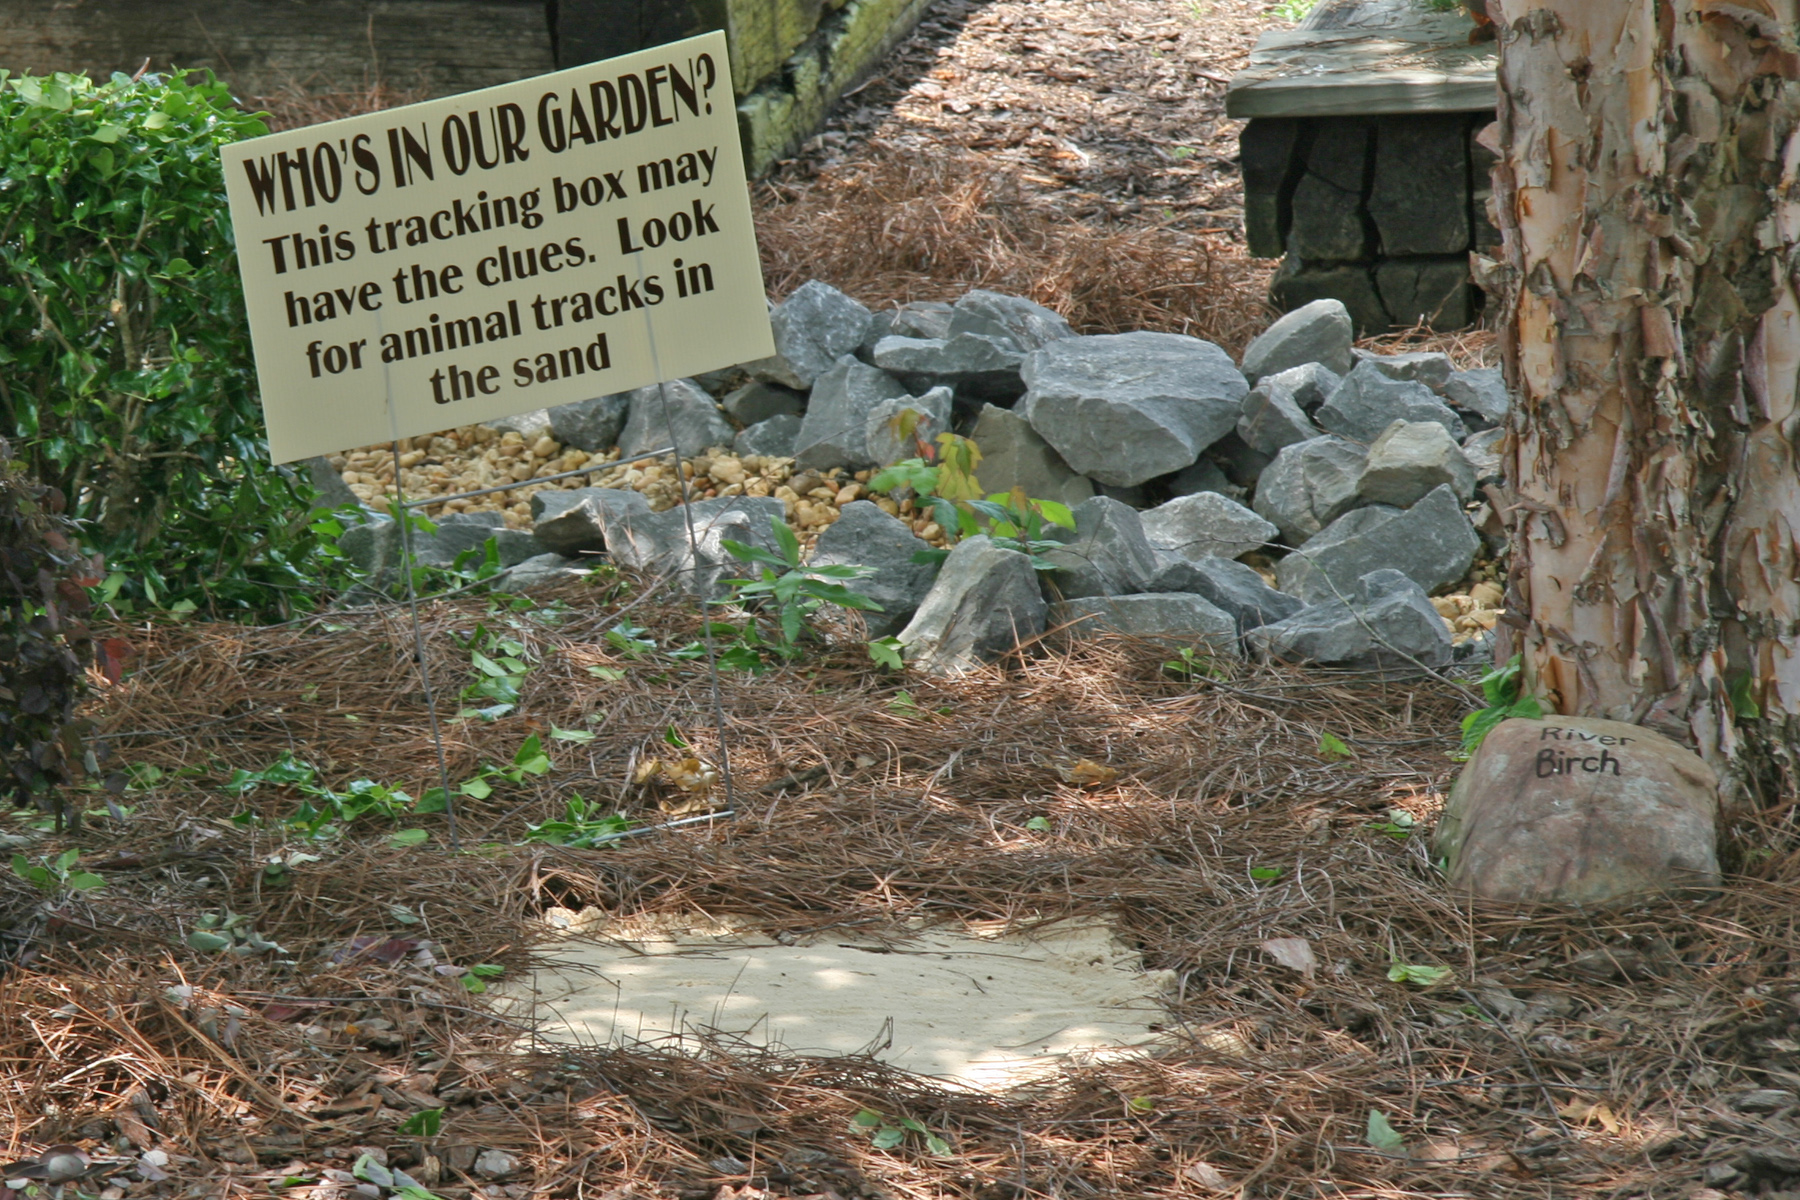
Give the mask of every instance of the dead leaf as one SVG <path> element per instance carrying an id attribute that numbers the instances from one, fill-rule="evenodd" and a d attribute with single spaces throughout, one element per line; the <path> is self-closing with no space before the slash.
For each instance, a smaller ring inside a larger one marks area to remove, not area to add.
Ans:
<path id="1" fill-rule="evenodd" d="M 1119 773 L 1116 769 L 1083 757 L 1067 768 L 1059 768 L 1059 773 L 1065 782 L 1075 786 L 1086 787 L 1096 787 L 1110 785 L 1117 779 Z"/>
<path id="2" fill-rule="evenodd" d="M 1200 1186 L 1214 1191 L 1223 1192 L 1231 1190 L 1231 1185 L 1228 1179 L 1219 1169 L 1204 1161 L 1197 1161 L 1184 1168 L 1182 1172 L 1184 1177 Z"/>
<path id="3" fill-rule="evenodd" d="M 1267 939 L 1259 947 L 1280 965 L 1300 972 L 1308 980 L 1313 978 L 1318 967 L 1318 962 L 1309 941 L 1303 938 L 1286 937 Z"/>
<path id="4" fill-rule="evenodd" d="M 1558 1114 L 1568 1120 L 1580 1121 L 1585 1124 L 1598 1124 L 1611 1134 L 1618 1134 L 1623 1126 L 1617 1116 L 1605 1102 L 1590 1103 L 1578 1098 L 1573 1098 L 1557 1108 Z"/>

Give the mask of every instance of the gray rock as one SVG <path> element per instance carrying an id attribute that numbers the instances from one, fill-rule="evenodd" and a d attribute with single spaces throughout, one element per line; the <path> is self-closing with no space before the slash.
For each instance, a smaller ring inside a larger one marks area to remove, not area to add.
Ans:
<path id="1" fill-rule="evenodd" d="M 581 560 L 550 553 L 544 553 L 525 560 L 515 565 L 493 583 L 493 591 L 509 593 L 520 593 L 542 589 L 585 578 L 590 572 L 581 566 Z"/>
<path id="2" fill-rule="evenodd" d="M 867 457 L 877 466 L 884 467 L 903 460 L 920 456 L 920 443 L 934 447 L 936 435 L 949 429 L 953 399 L 952 390 L 946 387 L 934 387 L 920 395 L 899 397 L 878 402 L 869 411 L 867 422 Z M 915 414 L 912 430 L 903 437 L 901 430 L 908 412 Z"/>
<path id="3" fill-rule="evenodd" d="M 867 308 L 830 285 L 814 280 L 799 288 L 769 314 L 776 352 L 775 356 L 743 365 L 756 379 L 802 390 L 811 388 L 819 376 L 830 370 L 842 357 L 853 354 L 861 344 L 872 316 Z"/>
<path id="4" fill-rule="evenodd" d="M 1510 401 L 1501 370 L 1497 368 L 1479 368 L 1452 373 L 1443 388 L 1443 394 L 1453 408 L 1465 415 L 1465 419 L 1474 418 L 1480 425 L 1471 422 L 1471 428 L 1504 425 L 1510 409 Z"/>
<path id="5" fill-rule="evenodd" d="M 768 418 L 744 429 L 733 441 L 732 450 L 737 456 L 793 457 L 803 422 L 800 416 L 783 413 Z"/>
<path id="6" fill-rule="evenodd" d="M 1272 462 L 1274 457 L 1248 445 L 1233 428 L 1204 451 L 1203 456 L 1218 465 L 1224 474 L 1234 485 L 1248 489 L 1255 487 L 1262 473 Z"/>
<path id="7" fill-rule="evenodd" d="M 529 445 L 550 432 L 549 409 L 541 408 L 483 423 L 486 427 L 502 433 L 515 432 Z"/>
<path id="8" fill-rule="evenodd" d="M 732 590 L 726 580 L 753 576 L 754 569 L 731 555 L 722 542 L 729 540 L 777 552 L 771 521 L 785 521 L 785 504 L 773 497 L 734 496 L 696 502 L 685 511 L 680 505 L 660 513 L 634 511 L 607 523 L 608 549 L 616 563 L 666 577 L 687 594 L 718 599 Z M 692 539 L 688 527 L 688 512 L 693 522 Z"/>
<path id="9" fill-rule="evenodd" d="M 993 338 L 1024 352 L 1036 350 L 1054 341 L 1076 336 L 1067 321 L 1054 311 L 1028 300 L 976 288 L 956 301 L 945 336 L 951 337 L 963 333 Z"/>
<path id="10" fill-rule="evenodd" d="M 1166 489 L 1173 498 L 1204 492 L 1214 492 L 1241 502 L 1246 493 L 1245 489 L 1232 483 L 1218 465 L 1209 458 L 1203 456 L 1190 466 L 1165 478 L 1163 482 Z"/>
<path id="11" fill-rule="evenodd" d="M 1460 418 L 1427 387 L 1417 382 L 1391 379 L 1368 360 L 1364 360 L 1344 378 L 1327 402 L 1314 415 L 1315 422 L 1326 431 L 1367 444 L 1373 442 L 1394 420 L 1438 422 L 1459 442 L 1467 432 Z"/>
<path id="12" fill-rule="evenodd" d="M 556 441 L 591 453 L 605 451 L 617 445 L 630 410 L 630 393 L 617 393 L 554 407 L 547 411 L 550 434 Z"/>
<path id="13" fill-rule="evenodd" d="M 914 535 L 908 526 L 869 501 L 857 501 L 843 507 L 837 521 L 823 530 L 809 563 L 814 566 L 849 565 L 873 568 L 874 574 L 846 582 L 846 586 L 881 605 L 881 612 L 865 611 L 863 615 L 870 638 L 892 636 L 908 624 L 931 587 L 937 573 L 937 566 L 912 562 L 914 555 L 930 549 L 929 544 Z"/>
<path id="14" fill-rule="evenodd" d="M 1460 501 L 1472 498 L 1476 480 L 1473 467 L 1447 431 L 1435 422 L 1394 421 L 1370 446 L 1366 465 L 1358 483 L 1358 493 L 1365 503 L 1408 508 L 1438 486 L 1449 485 Z"/>
<path id="15" fill-rule="evenodd" d="M 1297 547 L 1360 503 L 1356 488 L 1368 456 L 1364 446 L 1329 435 L 1284 447 L 1259 479 L 1253 506 L 1256 513 L 1276 525 L 1286 546 Z"/>
<path id="16" fill-rule="evenodd" d="M 1128 505 L 1106 496 L 1096 496 L 1072 509 L 1076 527 L 1074 531 L 1057 530 L 1056 535 L 1067 539 L 1064 545 L 1045 552 L 1043 556 L 1056 567 L 1048 576 L 1062 599 L 1141 593 L 1158 568 L 1157 556 L 1145 536 L 1138 512 Z"/>
<path id="17" fill-rule="evenodd" d="M 1504 470 L 1499 451 L 1499 447 L 1506 434 L 1505 428 L 1496 427 L 1473 434 L 1463 442 L 1462 451 L 1474 474 L 1477 488 L 1489 483 L 1502 483 L 1504 479 Z"/>
<path id="18" fill-rule="evenodd" d="M 629 392 L 629 415 L 619 439 L 620 457 L 630 457 L 669 447 L 672 441 L 683 457 L 691 457 L 711 448 L 731 446 L 736 432 L 719 411 L 712 397 L 690 380 L 680 379 L 663 384 L 653 384 Z"/>
<path id="19" fill-rule="evenodd" d="M 337 546 L 355 570 L 367 576 L 382 586 L 394 576 L 402 557 L 402 542 L 397 524 L 390 517 L 380 516 L 349 528 L 338 538 Z"/>
<path id="20" fill-rule="evenodd" d="M 437 520 L 435 534 L 416 540 L 414 548 L 416 560 L 427 565 L 451 567 L 464 552 L 474 551 L 473 566 L 479 566 L 485 557 L 486 542 L 494 541 L 500 567 L 511 567 L 544 553 L 548 549 L 532 533 L 506 528 L 504 516 L 497 512 L 452 513 Z"/>
<path id="21" fill-rule="evenodd" d="M 1363 575 L 1382 568 L 1396 568 L 1428 591 L 1463 579 L 1481 543 L 1450 486 L 1440 486 L 1405 512 L 1382 505 L 1359 509 L 1342 517 L 1281 561 L 1276 568 L 1279 589 L 1313 603 L 1349 594 Z"/>
<path id="22" fill-rule="evenodd" d="M 727 394 L 720 402 L 722 409 L 738 424 L 747 428 L 779 415 L 799 416 L 803 411 L 805 397 L 787 388 L 760 381 L 754 381 Z"/>
<path id="23" fill-rule="evenodd" d="M 312 502 L 312 509 L 334 509 L 349 506 L 362 507 L 362 502 L 327 459 L 323 457 L 315 457 L 295 465 L 304 473 L 307 480 L 317 493 Z"/>
<path id="24" fill-rule="evenodd" d="M 1384 570 L 1367 573 L 1354 584 L 1345 598 L 1312 605 L 1284 619 L 1250 631 L 1245 640 L 1255 655 L 1272 660 L 1363 667 L 1442 667 L 1452 660 L 1452 645 L 1447 626 L 1422 589 L 1398 571 Z"/>
<path id="25" fill-rule="evenodd" d="M 984 405 L 970 435 L 983 455 L 976 473 L 985 491 L 991 494 L 1022 488 L 1028 498 L 1053 501 L 1072 508 L 1095 495 L 1092 482 L 1072 470 L 1021 414 L 991 404 Z"/>
<path id="26" fill-rule="evenodd" d="M 1337 379 L 1315 363 L 1262 378 L 1245 396 L 1236 428 L 1237 434 L 1248 447 L 1272 457 L 1286 446 L 1321 436 L 1321 432 L 1307 416 L 1299 397 L 1302 390 L 1316 398 L 1315 408 L 1324 402 L 1327 392 L 1322 382 Z"/>
<path id="27" fill-rule="evenodd" d="M 795 456 L 797 469 L 827 470 L 834 467 L 859 469 L 872 465 L 868 455 L 868 420 L 872 409 L 882 401 L 908 395 L 907 389 L 893 377 L 846 354 L 816 380 L 796 444 Z"/>
<path id="28" fill-rule="evenodd" d="M 1247 384 L 1222 349 L 1198 339 L 1166 333 L 1138 332 L 1056 340 L 1026 356 L 1022 373 L 1029 390 L 1021 403 L 1024 415 L 1072 468 L 1102 484 L 1126 488 L 1191 465 L 1205 448 L 1234 429 Z"/>
<path id="29" fill-rule="evenodd" d="M 948 339 L 920 339 L 890 336 L 874 345 L 873 364 L 898 378 L 915 393 L 938 387 L 949 387 L 968 397 L 1010 403 L 1025 392 L 1020 373 L 1023 352 L 996 338 L 960 332 Z"/>
<path id="30" fill-rule="evenodd" d="M 1262 547 L 1278 534 L 1277 527 L 1248 508 L 1218 493 L 1202 492 L 1175 499 L 1141 514 L 1141 529 L 1152 548 L 1192 560 L 1208 557 L 1234 558 Z"/>
<path id="31" fill-rule="evenodd" d="M 1453 661 L 1459 664 L 1464 663 L 1493 665 L 1497 651 L 1497 640 L 1494 631 L 1484 629 L 1475 632 L 1453 646 Z"/>
<path id="32" fill-rule="evenodd" d="M 1310 363 L 1317 363 L 1336 374 L 1343 375 L 1351 370 L 1354 330 L 1349 312 L 1342 301 L 1322 298 L 1297 308 L 1278 319 L 1245 350 L 1242 373 L 1253 383 L 1266 376 Z"/>
<path id="33" fill-rule="evenodd" d="M 1392 354 L 1378 354 L 1355 350 L 1354 355 L 1358 363 L 1367 362 L 1388 378 L 1400 381 L 1418 382 L 1436 392 L 1442 392 L 1452 375 L 1452 365 L 1448 356 L 1439 352 L 1411 352 Z"/>
<path id="34" fill-rule="evenodd" d="M 1204 645 L 1214 653 L 1241 658 L 1236 625 L 1233 618 L 1196 593 L 1172 592 L 1081 598 L 1052 604 L 1047 622 L 1054 628 L 1060 628 L 1074 638 L 1114 633 L 1155 640 Z"/>
<path id="35" fill-rule="evenodd" d="M 533 535 L 546 551 L 568 557 L 608 550 L 608 529 L 623 519 L 651 515 L 648 500 L 639 492 L 624 489 L 585 488 L 566 491 L 550 490 L 535 492 L 530 499 L 530 509 L 534 522 Z"/>
<path id="36" fill-rule="evenodd" d="M 1305 607 L 1304 602 L 1270 587 L 1260 574 L 1245 564 L 1224 558 L 1208 558 L 1195 561 L 1169 556 L 1160 558 L 1161 565 L 1147 587 L 1151 592 L 1186 592 L 1198 595 L 1233 618 L 1240 633 L 1287 618 Z"/>
<path id="37" fill-rule="evenodd" d="M 1047 607 L 1029 557 L 1019 552 L 996 546 L 984 535 L 969 537 L 953 548 L 914 617 L 898 636 L 913 667 L 930 674 L 949 675 L 965 673 L 985 661 L 1009 652 L 1022 641 L 1043 633 Z"/>
<path id="38" fill-rule="evenodd" d="M 951 333 L 951 322 L 955 311 L 952 305 L 937 301 L 914 301 L 899 306 L 892 310 L 890 333 L 896 336 L 926 339 L 934 338 L 947 339 Z"/>

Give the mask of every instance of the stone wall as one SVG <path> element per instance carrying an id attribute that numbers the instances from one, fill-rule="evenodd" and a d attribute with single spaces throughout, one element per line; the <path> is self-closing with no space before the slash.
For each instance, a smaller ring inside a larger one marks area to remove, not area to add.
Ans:
<path id="1" fill-rule="evenodd" d="M 931 0 L 209 0 L 209 4 L 173 6 L 165 0 L 0 0 L 0 67 L 16 72 L 81 71 L 103 77 L 114 71 L 135 72 L 147 61 L 152 69 L 211 67 L 243 96 L 270 95 L 298 85 L 312 91 L 355 91 L 376 80 L 433 97 L 475 90 L 721 28 L 729 35 L 746 163 L 759 174 L 817 128 L 835 101 L 875 71 L 882 59 L 919 22 Z"/>
<path id="2" fill-rule="evenodd" d="M 1442 329 L 1470 325 L 1478 314 L 1481 296 L 1469 281 L 1468 253 L 1493 247 L 1499 239 L 1486 214 L 1489 156 L 1473 139 L 1492 118 L 1491 111 L 1251 119 L 1241 135 L 1247 238 L 1253 256 L 1286 257 L 1271 287 L 1272 300 L 1287 310 L 1326 296 L 1343 300 L 1361 332 L 1381 332 L 1423 320 Z"/>

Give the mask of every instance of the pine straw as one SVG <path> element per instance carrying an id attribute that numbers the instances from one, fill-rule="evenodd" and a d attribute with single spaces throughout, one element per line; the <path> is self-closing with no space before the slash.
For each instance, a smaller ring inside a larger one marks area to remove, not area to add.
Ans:
<path id="1" fill-rule="evenodd" d="M 1018 180 L 1008 169 L 978 155 L 948 152 L 923 156 L 872 142 L 864 154 L 803 184 L 765 183 L 757 191 L 757 224 L 767 287 L 778 297 L 816 277 L 878 307 L 915 300 L 951 300 L 976 286 L 1027 297 L 1058 311 L 1084 334 L 1158 329 L 1206 338 L 1237 354 L 1273 316 L 1266 303 L 1267 277 L 1274 264 L 1253 262 L 1228 236 L 1190 233 L 1160 226 L 1115 228 L 1086 224 L 1023 197 Z"/>
<path id="2" fill-rule="evenodd" d="M 1056 647 L 955 682 L 875 675 L 849 647 L 759 677 L 723 676 L 739 816 L 594 852 L 515 844 L 574 790 L 654 822 L 656 807 L 626 783 L 635 758 L 666 753 L 669 727 L 717 762 L 702 667 L 623 657 L 601 638 L 634 592 L 571 590 L 556 621 L 495 615 L 466 597 L 426 606 L 427 660 L 446 715 L 470 668 L 452 636 L 507 623 L 536 659 L 520 716 L 448 726 L 453 775 L 508 758 L 529 731 L 593 728 L 591 744 L 549 743 L 557 770 L 462 809 L 464 855 L 388 848 L 383 827 L 326 847 L 283 888 L 261 877 L 279 833 L 228 819 L 247 803 L 218 790 L 229 767 L 259 768 L 289 749 L 340 782 L 365 774 L 416 789 L 433 782 L 428 727 L 399 612 L 350 611 L 270 630 L 194 624 L 122 631 L 140 650 L 139 669 L 95 713 L 125 762 L 205 767 L 206 776 L 133 794 L 129 824 L 102 823 L 85 848 L 110 885 L 66 902 L 46 921 L 19 880 L 0 879 L 0 908 L 38 957 L 0 982 L 0 1114 L 11 1118 L 7 1153 L 79 1136 L 131 1135 L 147 1113 L 197 1194 L 262 1190 L 253 1169 L 347 1167 L 355 1146 L 377 1145 L 448 1197 L 468 1194 L 467 1151 L 490 1146 L 518 1155 L 533 1195 L 708 1195 L 755 1180 L 773 1196 L 1200 1196 L 1206 1162 L 1251 1196 L 1309 1196 L 1325 1180 L 1352 1196 L 1674 1196 L 1692 1186 L 1703 1164 L 1788 1140 L 1779 1121 L 1729 1112 L 1724 1094 L 1799 1081 L 1792 998 L 1800 859 L 1765 860 L 1716 898 L 1597 916 L 1471 908 L 1445 893 L 1419 836 L 1401 841 L 1367 828 L 1398 808 L 1429 822 L 1448 776 L 1461 700 L 1443 684 L 1234 667 L 1192 685 L 1165 677 L 1154 649 L 1120 642 Z M 543 935 L 530 918 L 550 905 L 746 918 L 771 933 L 849 928 L 877 937 L 904 922 L 1107 920 L 1180 981 L 1169 1003 L 1169 1049 L 1154 1059 L 1070 1068 L 1054 1083 L 999 1097 L 947 1090 L 865 1059 L 806 1060 L 723 1046 L 687 1059 L 645 1047 L 496 1054 L 510 1029 L 430 969 L 339 956 L 350 938 L 431 937 L 453 963 L 500 962 L 517 978 Z M 295 966 L 203 956 L 177 944 L 198 913 L 229 908 L 290 950 Z M 918 1119 L 953 1142 L 953 1157 L 874 1150 L 847 1122 L 863 1107 Z M 411 1106 L 401 1081 L 421 1069 L 448 1110 L 443 1136 L 429 1144 L 393 1132 Z M 650 599 L 629 612 L 671 647 L 693 636 L 694 613 Z M 1275 936 L 1309 938 L 1322 968 L 1310 981 L 1257 949 Z M 1364 1135 L 1370 1111 L 1387 1113 L 1417 1158 L 1372 1152 Z M 1450 966 L 1454 981 L 1425 990 L 1387 979 L 1392 962 Z M 1115 784 L 1075 788 L 1057 770 L 1084 756 L 1119 769 Z M 246 802 L 267 817 L 284 816 L 295 800 L 263 788 Z M 1328 731 L 1357 754 L 1333 763 L 1316 752 Z M 395 1023 L 384 1050 L 366 1045 L 373 1016 Z M 596 680 L 587 666 L 622 668 L 623 682 Z M 396 924 L 396 904 L 424 921 Z"/>

